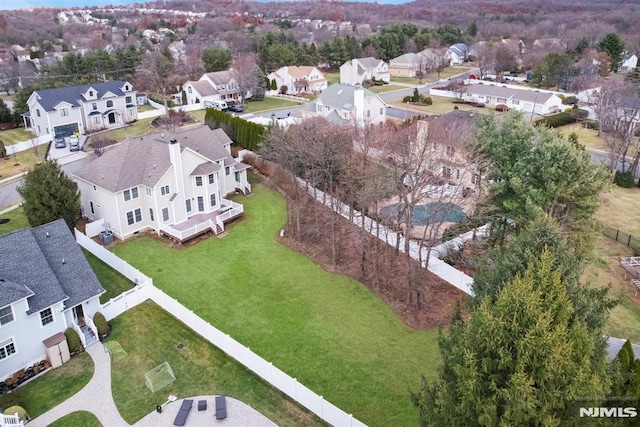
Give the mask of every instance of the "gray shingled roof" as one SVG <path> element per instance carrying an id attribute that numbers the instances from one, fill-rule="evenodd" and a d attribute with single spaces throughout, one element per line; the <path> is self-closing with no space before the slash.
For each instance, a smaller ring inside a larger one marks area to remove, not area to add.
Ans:
<path id="1" fill-rule="evenodd" d="M 457 43 L 453 45 L 448 49 L 455 53 L 459 56 L 465 56 L 468 54 L 469 50 L 468 46 L 466 44 L 462 43 Z"/>
<path id="2" fill-rule="evenodd" d="M 330 86 L 322 92 L 318 98 L 309 104 L 308 110 L 312 111 L 316 111 L 316 105 L 317 101 L 321 101 L 323 105 L 328 105 L 338 109 L 351 110 L 354 108 L 354 91 L 356 90 L 356 86 L 336 83 Z M 378 95 L 363 87 L 365 99 L 368 97 L 374 97 Z"/>
<path id="3" fill-rule="evenodd" d="M 234 77 L 233 73 L 227 69 L 222 71 L 206 73 L 205 75 L 213 82 L 217 85 L 225 85 L 229 83 Z"/>
<path id="4" fill-rule="evenodd" d="M 393 64 L 398 62 L 403 63 L 411 63 L 418 62 L 420 59 L 420 55 L 419 55 L 415 53 L 407 53 L 390 60 L 390 64 Z"/>
<path id="5" fill-rule="evenodd" d="M 357 61 L 361 64 L 368 69 L 376 68 L 380 62 L 383 62 L 379 59 L 377 59 L 373 57 L 365 57 L 363 58 L 358 58 Z"/>
<path id="6" fill-rule="evenodd" d="M 55 106 L 61 102 L 65 101 L 76 107 L 82 104 L 78 101 L 83 99 L 81 94 L 86 92 L 92 87 L 97 93 L 98 100 L 109 91 L 118 96 L 123 96 L 126 94 L 120 89 L 127 82 L 123 81 L 106 82 L 50 89 L 40 90 L 34 92 L 39 96 L 38 101 L 43 108 L 48 111 L 53 111 Z"/>
<path id="7" fill-rule="evenodd" d="M 530 102 L 545 103 L 554 94 L 550 93 L 522 89 L 518 89 L 487 85 L 483 84 L 468 85 L 467 93 L 473 95 L 479 95 L 500 97 L 508 99 L 516 99 L 521 101 Z"/>
<path id="8" fill-rule="evenodd" d="M 200 164 L 191 172 L 190 176 L 196 176 L 207 175 L 218 171 L 221 169 L 219 165 L 215 163 L 210 162 L 206 162 L 201 164 Z"/>
<path id="9" fill-rule="evenodd" d="M 28 299 L 30 309 L 26 314 L 33 314 L 64 300 L 66 309 L 105 292 L 78 246 L 64 221 L 60 219 L 51 223 L 32 229 L 23 229 L 0 237 L 0 251 L 3 255 L 3 261 L 0 265 L 0 277 L 8 281 L 28 287 L 33 293 Z"/>
<path id="10" fill-rule="evenodd" d="M 203 156 L 206 160 L 215 161 L 228 159 L 234 162 L 224 145 L 233 143 L 222 129 L 211 130 L 208 126 L 202 125 L 172 132 L 165 131 L 126 140 L 108 150 L 101 156 L 87 163 L 73 175 L 77 177 L 112 192 L 118 192 L 135 186 L 142 185 L 153 188 L 162 177 L 171 167 L 168 144 L 170 140 L 175 139 L 181 144 L 181 150 L 189 149 Z"/>
<path id="11" fill-rule="evenodd" d="M 186 82 L 191 84 L 197 93 L 203 96 L 209 96 L 217 94 L 218 92 L 211 84 L 209 81 L 203 80 L 201 81 L 192 81 Z"/>
<path id="12" fill-rule="evenodd" d="M 8 305 L 33 295 L 33 292 L 26 286 L 22 284 L 14 282 L 10 280 L 6 279 L 0 277 L 0 309 Z"/>

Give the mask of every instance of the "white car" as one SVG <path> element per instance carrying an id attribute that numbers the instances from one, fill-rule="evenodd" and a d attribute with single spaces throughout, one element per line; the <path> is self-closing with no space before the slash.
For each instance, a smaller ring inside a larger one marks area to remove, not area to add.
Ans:
<path id="1" fill-rule="evenodd" d="M 69 136 L 69 150 L 72 151 L 79 151 L 80 149 L 79 137 L 76 135 L 73 135 Z"/>

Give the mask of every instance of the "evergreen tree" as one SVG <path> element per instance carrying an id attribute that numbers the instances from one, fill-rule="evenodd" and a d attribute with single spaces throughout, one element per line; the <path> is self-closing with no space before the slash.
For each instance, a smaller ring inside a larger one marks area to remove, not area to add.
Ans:
<path id="1" fill-rule="evenodd" d="M 14 116 L 4 101 L 4 100 L 0 99 L 0 123 L 13 123 L 14 121 Z"/>
<path id="2" fill-rule="evenodd" d="M 622 55 L 625 49 L 625 45 L 623 41 L 620 36 L 615 33 L 608 33 L 601 39 L 598 45 L 598 49 L 607 53 L 611 60 L 611 72 L 617 72 L 619 68 L 622 63 Z"/>
<path id="3" fill-rule="evenodd" d="M 608 394 L 609 380 L 606 374 L 606 357 L 598 355 L 595 343 L 584 322 L 576 320 L 575 309 L 562 282 L 562 274 L 556 267 L 558 263 L 555 254 L 545 249 L 528 265 L 524 273 L 515 277 L 499 290 L 494 300 L 483 299 L 465 321 L 458 312 L 448 334 L 440 333 L 439 344 L 443 362 L 437 381 L 428 385 L 424 378 L 418 392 L 412 394 L 412 401 L 418 407 L 422 424 L 438 426 L 555 425 L 570 425 L 579 421 L 576 416 L 574 403 L 576 398 L 587 396 L 603 399 Z"/>
<path id="4" fill-rule="evenodd" d="M 75 184 L 62 170 L 59 164 L 54 161 L 47 161 L 35 166 L 25 177 L 23 183 L 16 189 L 23 199 L 24 212 L 31 226 L 34 227 L 51 222 L 60 218 L 64 219 L 71 230 L 75 227 L 75 223 L 80 213 L 80 203 L 79 192 Z"/>
<path id="5" fill-rule="evenodd" d="M 233 57 L 231 52 L 227 49 L 221 48 L 209 48 L 203 50 L 201 56 L 204 66 L 205 72 L 214 72 L 227 70 L 232 61 Z"/>

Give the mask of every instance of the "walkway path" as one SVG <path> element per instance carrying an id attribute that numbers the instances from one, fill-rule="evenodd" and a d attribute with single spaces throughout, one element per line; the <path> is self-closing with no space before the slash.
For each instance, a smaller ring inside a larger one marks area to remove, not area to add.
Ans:
<path id="1" fill-rule="evenodd" d="M 111 359 L 103 344 L 99 342 L 89 347 L 87 351 L 94 363 L 94 375 L 86 386 L 70 398 L 28 423 L 30 427 L 45 427 L 64 416 L 77 411 L 87 411 L 93 413 L 104 427 L 128 427 L 129 425 L 121 416 L 116 407 L 113 399 L 111 385 Z M 228 418 L 218 422 L 230 427 L 241 427 L 245 426 L 260 427 L 277 427 L 277 425 L 252 407 L 236 399 L 226 397 Z M 214 395 L 190 397 L 195 402 L 188 418 L 189 425 L 208 425 L 216 422 L 215 417 Z M 154 410 L 135 424 L 134 427 L 151 427 L 172 426 L 183 399 L 164 405 L 162 413 L 158 413 Z M 197 411 L 197 404 L 199 400 L 207 400 L 207 411 Z"/>

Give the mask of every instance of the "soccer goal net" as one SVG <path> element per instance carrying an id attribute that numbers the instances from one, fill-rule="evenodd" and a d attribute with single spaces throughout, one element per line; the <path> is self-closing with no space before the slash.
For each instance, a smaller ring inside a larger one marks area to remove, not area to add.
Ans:
<path id="1" fill-rule="evenodd" d="M 128 353 L 126 352 L 118 341 L 108 341 L 103 344 L 111 355 L 112 362 L 116 362 L 127 356 Z"/>
<path id="2" fill-rule="evenodd" d="M 176 378 L 168 362 L 165 362 L 151 370 L 145 373 L 145 384 L 149 389 L 153 393 L 161 389 L 176 380 Z"/>

